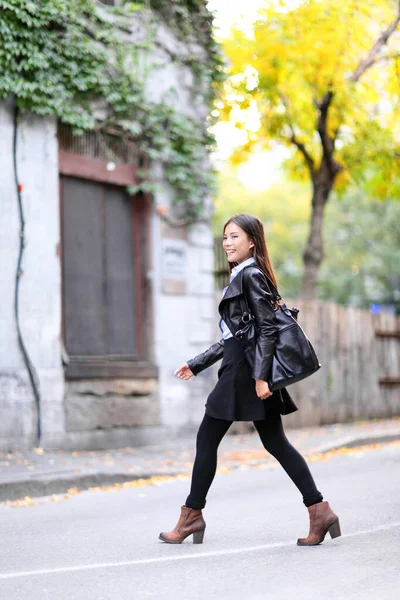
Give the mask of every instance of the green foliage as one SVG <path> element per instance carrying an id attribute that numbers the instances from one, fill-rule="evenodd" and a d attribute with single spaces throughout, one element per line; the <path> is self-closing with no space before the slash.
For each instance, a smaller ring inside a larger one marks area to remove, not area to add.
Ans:
<path id="1" fill-rule="evenodd" d="M 217 197 L 215 203 L 216 210 L 213 219 L 213 234 L 221 238 L 224 223 L 235 213 L 246 212 L 256 215 L 263 222 L 266 240 L 273 266 L 276 273 L 279 286 L 283 294 L 290 298 L 298 297 L 300 280 L 302 271 L 302 249 L 305 243 L 308 231 L 310 213 L 309 186 L 291 182 L 285 182 L 274 184 L 266 190 L 257 191 L 248 188 L 238 180 L 237 170 L 225 168 L 219 175 Z"/>
<path id="2" fill-rule="evenodd" d="M 225 42 L 225 49 L 230 61 L 230 73 L 217 106 L 224 118 L 241 131 L 242 145 L 238 147 L 234 156 L 236 163 L 247 158 L 250 152 L 268 149 L 274 142 L 291 149 L 291 155 L 284 165 L 293 180 L 312 183 L 312 226 L 303 253 L 305 269 L 301 287 L 303 299 L 313 299 L 316 295 L 317 274 L 323 257 L 322 230 L 325 215 L 319 213 L 330 199 L 332 190 L 343 195 L 358 185 L 371 199 L 398 199 L 400 190 L 399 132 L 400 102 L 399 72 L 400 5 L 398 0 L 300 0 L 295 3 L 289 0 L 264 0 L 251 30 L 242 29 L 240 22 Z M 346 269 L 342 289 L 347 291 L 352 276 Z M 357 299 L 365 301 L 365 293 L 360 291 Z M 328 274 L 326 285 L 332 282 Z"/>
<path id="3" fill-rule="evenodd" d="M 400 315 L 400 266 L 399 259 L 400 237 L 400 202 L 388 199 L 384 202 L 372 199 L 363 193 L 362 190 L 353 188 L 340 198 L 334 196 L 331 203 L 326 207 L 326 220 L 324 228 L 325 250 L 325 259 L 321 269 L 319 281 L 319 300 L 332 300 L 341 304 L 368 309 L 371 302 L 395 305 Z"/>
<path id="4" fill-rule="evenodd" d="M 144 42 L 136 45 L 129 39 L 131 12 L 144 9 L 144 2 L 129 3 L 115 10 L 99 6 L 95 0 L 45 0 L 38 2 L 27 0 L 0 0 L 0 100 L 13 96 L 19 108 L 40 115 L 55 115 L 63 122 L 80 131 L 95 129 L 117 132 L 134 143 L 152 159 L 161 159 L 167 179 L 176 191 L 175 202 L 180 206 L 189 222 L 195 220 L 202 213 L 203 200 L 210 190 L 210 177 L 205 166 L 207 159 L 207 150 L 213 142 L 208 131 L 208 122 L 200 123 L 183 116 L 166 103 L 156 104 L 148 101 L 145 92 L 145 78 L 139 67 L 139 52 Z M 186 35 L 205 45 L 207 58 L 204 62 L 200 93 L 210 101 L 209 91 L 212 87 L 212 74 L 217 63 L 217 48 L 211 34 L 211 16 L 202 2 L 186 1 L 169 3 L 168 23 L 172 26 L 175 14 L 181 14 L 179 23 L 186 22 L 185 31 L 178 27 L 180 36 Z M 149 4 L 166 19 L 163 3 L 154 1 Z M 195 26 L 198 22 L 204 23 L 199 36 Z"/>
<path id="5" fill-rule="evenodd" d="M 371 301 L 384 304 L 395 304 L 400 315 L 400 263 L 398 258 L 400 245 L 400 204 L 396 199 L 384 201 L 371 199 L 359 188 L 353 187 L 341 196 L 334 194 L 327 206 L 323 231 L 325 256 L 320 272 L 318 284 L 318 300 L 331 301 L 347 306 L 369 309 Z M 309 228 L 309 217 L 311 208 L 309 202 L 309 189 L 307 185 L 284 181 L 262 191 L 252 191 L 239 181 L 237 170 L 225 168 L 219 175 L 216 209 L 213 219 L 214 236 L 221 237 L 223 225 L 229 217 L 238 212 L 249 212 L 258 216 L 264 224 L 266 239 L 272 263 L 276 272 L 280 291 L 285 298 L 294 299 L 299 296 L 302 271 L 302 254 Z"/>
<path id="6" fill-rule="evenodd" d="M 298 180 L 308 181 L 328 167 L 332 184 L 339 193 L 355 183 L 362 184 L 372 197 L 384 198 L 398 194 L 400 175 L 398 122 L 400 117 L 399 68 L 400 10 L 398 0 L 323 0 L 305 0 L 294 3 L 287 0 L 274 1 L 264 0 L 250 34 L 241 30 L 239 25 L 225 42 L 225 49 L 230 61 L 230 74 L 224 86 L 221 115 L 246 133 L 245 143 L 237 149 L 236 160 L 246 159 L 251 151 L 266 148 L 274 141 L 291 148 L 293 155 L 286 165 L 291 175 Z M 368 175 L 372 165 L 377 178 L 371 180 Z"/>

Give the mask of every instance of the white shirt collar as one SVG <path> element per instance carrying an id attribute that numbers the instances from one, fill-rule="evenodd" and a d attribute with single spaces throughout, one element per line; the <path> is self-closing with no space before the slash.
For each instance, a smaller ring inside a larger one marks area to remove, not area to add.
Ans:
<path id="1" fill-rule="evenodd" d="M 255 257 L 250 257 L 244 261 L 236 266 L 232 268 L 231 277 L 231 279 L 237 275 L 244 267 L 253 263 L 256 262 L 254 258 Z"/>

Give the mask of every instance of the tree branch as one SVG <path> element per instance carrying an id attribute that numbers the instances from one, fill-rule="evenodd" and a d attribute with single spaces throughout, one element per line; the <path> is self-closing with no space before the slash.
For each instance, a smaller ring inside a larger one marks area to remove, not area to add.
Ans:
<path id="1" fill-rule="evenodd" d="M 309 169 L 312 180 L 315 173 L 315 163 L 313 158 L 306 148 L 304 143 L 299 141 L 295 133 L 293 123 L 290 117 L 289 110 L 289 101 L 285 94 L 278 92 L 279 96 L 281 99 L 286 109 L 286 115 L 288 124 L 291 132 L 291 136 L 290 140 L 297 148 L 302 154 Z"/>
<path id="2" fill-rule="evenodd" d="M 334 177 L 342 170 L 342 166 L 334 160 L 333 155 L 334 155 L 336 134 L 333 138 L 329 136 L 327 129 L 328 113 L 333 97 L 333 93 L 330 89 L 324 96 L 320 102 L 314 102 L 319 111 L 319 115 L 317 125 L 317 130 L 321 141 L 323 152 L 323 157 L 329 170 Z M 357 82 L 366 71 L 385 57 L 378 57 L 379 52 L 388 41 L 390 37 L 396 30 L 400 22 L 400 0 L 399 0 L 397 16 L 388 28 L 381 34 L 372 47 L 365 59 L 361 60 L 355 72 L 349 77 L 349 81 L 353 82 Z"/>
<path id="3" fill-rule="evenodd" d="M 381 33 L 381 34 L 372 47 L 368 55 L 365 59 L 361 60 L 358 66 L 353 74 L 349 77 L 349 81 L 353 82 L 357 82 L 366 71 L 375 64 L 377 55 L 382 48 L 388 41 L 391 36 L 396 30 L 400 22 L 400 1 L 396 18 L 394 20 L 385 31 Z"/>
<path id="4" fill-rule="evenodd" d="M 379 63 L 393 60 L 400 59 L 400 53 L 392 53 L 394 54 L 390 54 L 384 55 L 379 57 L 374 60 L 371 66 L 373 66 Z"/>
<path id="5" fill-rule="evenodd" d="M 315 172 L 314 167 L 314 160 L 307 150 L 304 144 L 298 140 L 290 123 L 289 122 L 289 126 L 291 130 L 291 141 L 298 149 L 302 153 L 311 174 L 311 177 L 313 177 Z"/>
<path id="6" fill-rule="evenodd" d="M 327 131 L 328 112 L 333 98 L 333 91 L 328 91 L 324 96 L 321 102 L 315 102 L 316 105 L 319 111 L 319 115 L 317 123 L 317 129 L 321 142 L 323 153 L 323 158 L 332 176 L 336 176 L 342 169 L 342 166 L 334 160 L 333 156 L 335 148 L 335 138 L 330 137 Z"/>

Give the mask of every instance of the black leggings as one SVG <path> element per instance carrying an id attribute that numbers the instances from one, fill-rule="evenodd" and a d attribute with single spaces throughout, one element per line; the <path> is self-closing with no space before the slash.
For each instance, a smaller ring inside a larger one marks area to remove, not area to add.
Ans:
<path id="1" fill-rule="evenodd" d="M 278 412 L 271 411 L 267 419 L 260 421 L 254 421 L 254 425 L 266 450 L 276 458 L 302 494 L 304 503 L 307 507 L 322 501 L 323 497 L 317 489 L 307 463 L 301 455 L 289 442 L 284 432 L 281 416 Z M 207 494 L 216 473 L 217 461 L 217 450 L 220 443 L 233 421 L 219 420 L 205 414 L 197 435 L 196 456 L 193 468 L 191 487 L 190 493 L 185 503 L 189 507 L 196 509 L 204 509 Z"/>

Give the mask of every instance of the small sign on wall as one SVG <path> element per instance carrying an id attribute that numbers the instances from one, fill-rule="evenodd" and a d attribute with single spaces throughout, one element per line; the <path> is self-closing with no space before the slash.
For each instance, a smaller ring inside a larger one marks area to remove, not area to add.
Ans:
<path id="1" fill-rule="evenodd" d="M 186 294 L 186 289 L 187 252 L 187 245 L 184 240 L 167 238 L 162 240 L 162 288 L 164 293 L 179 294 Z"/>

